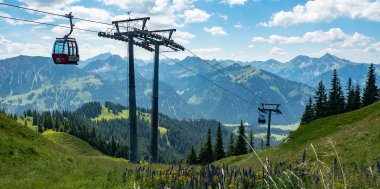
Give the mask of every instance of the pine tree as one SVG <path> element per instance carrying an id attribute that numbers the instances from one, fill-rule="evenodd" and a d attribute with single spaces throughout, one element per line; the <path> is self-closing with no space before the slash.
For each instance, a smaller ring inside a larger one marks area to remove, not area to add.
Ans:
<path id="1" fill-rule="evenodd" d="M 225 158 L 225 153 L 223 145 L 223 141 L 221 127 L 220 122 L 217 129 L 216 138 L 216 142 L 214 148 L 214 156 L 215 160 L 218 160 L 223 158 L 224 156 Z"/>
<path id="2" fill-rule="evenodd" d="M 318 87 L 314 97 L 315 103 L 315 119 L 317 119 L 326 116 L 327 112 L 327 96 L 326 92 L 325 87 L 322 80 L 318 83 Z"/>
<path id="3" fill-rule="evenodd" d="M 43 115 L 43 126 L 46 130 L 51 129 L 53 129 L 53 123 L 51 115 L 49 111 L 47 113 L 46 111 Z"/>
<path id="4" fill-rule="evenodd" d="M 37 117 L 36 113 L 33 114 L 32 125 L 37 125 L 38 123 Z"/>
<path id="5" fill-rule="evenodd" d="M 55 118 L 55 122 L 53 126 L 53 130 L 58 131 L 58 129 L 60 125 L 59 124 L 59 119 L 57 115 Z"/>
<path id="6" fill-rule="evenodd" d="M 354 93 L 354 97 L 353 110 L 356 110 L 360 108 L 361 106 L 361 89 L 359 83 L 357 83 L 355 89 Z"/>
<path id="7" fill-rule="evenodd" d="M 354 110 L 355 96 L 355 91 L 354 86 L 353 86 L 351 77 L 349 77 L 347 84 L 347 95 L 346 100 L 347 98 L 346 106 L 345 111 L 346 109 L 346 112 L 352 111 Z"/>
<path id="8" fill-rule="evenodd" d="M 27 122 L 25 117 L 24 124 L 24 126 L 27 127 Z"/>
<path id="9" fill-rule="evenodd" d="M 211 131 L 209 127 L 208 131 L 207 138 L 205 142 L 202 146 L 199 153 L 199 163 L 203 165 L 212 163 L 214 159 L 213 156 L 214 155 L 213 152 L 211 138 Z"/>
<path id="10" fill-rule="evenodd" d="M 334 69 L 333 73 L 333 77 L 331 81 L 331 87 L 328 99 L 328 103 L 329 107 L 328 106 L 329 115 L 334 115 L 339 114 L 344 112 L 345 105 L 345 101 L 341 86 L 339 77 L 338 76 L 336 69 Z"/>
<path id="11" fill-rule="evenodd" d="M 312 102 L 312 98 L 310 97 L 309 96 L 309 101 L 305 108 L 305 110 L 301 118 L 300 124 L 303 125 L 309 123 L 315 119 L 315 115 L 314 106 Z"/>
<path id="12" fill-rule="evenodd" d="M 254 146 L 254 136 L 252 130 L 253 129 L 250 130 L 249 141 L 250 145 L 248 149 L 249 154 L 250 153 L 253 152 Z"/>
<path id="13" fill-rule="evenodd" d="M 38 124 L 38 131 L 39 133 L 43 133 L 44 132 L 44 128 L 43 128 L 42 124 Z"/>
<path id="14" fill-rule="evenodd" d="M 197 156 L 194 149 L 194 148 L 193 144 L 190 152 L 190 153 L 187 158 L 186 161 L 187 164 L 189 165 L 193 165 L 197 164 Z"/>
<path id="15" fill-rule="evenodd" d="M 235 153 L 233 154 L 238 155 L 242 155 L 247 153 L 247 151 L 246 142 L 244 138 L 245 136 L 245 128 L 242 120 L 238 129 L 238 134 L 236 143 L 235 148 Z"/>
<path id="16" fill-rule="evenodd" d="M 115 156 L 116 154 L 117 145 L 115 140 L 114 137 L 111 137 L 110 150 L 112 156 Z"/>
<path id="17" fill-rule="evenodd" d="M 379 92 L 379 91 L 376 85 L 376 81 L 375 68 L 373 64 L 371 64 L 369 68 L 369 70 L 367 74 L 366 86 L 365 86 L 363 94 L 363 98 L 362 103 L 363 101 L 363 106 L 366 106 L 371 104 L 378 100 Z"/>
<path id="18" fill-rule="evenodd" d="M 227 152 L 228 156 L 233 156 L 235 151 L 234 136 L 233 132 L 232 134 L 231 132 L 229 139 L 228 154 Z"/>

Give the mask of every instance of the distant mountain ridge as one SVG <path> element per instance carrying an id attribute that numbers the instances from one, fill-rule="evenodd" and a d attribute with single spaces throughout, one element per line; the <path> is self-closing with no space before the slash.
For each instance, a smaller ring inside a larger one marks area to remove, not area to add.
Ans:
<path id="1" fill-rule="evenodd" d="M 318 58 L 312 58 L 304 55 L 300 55 L 285 63 L 274 60 L 250 62 L 246 63 L 275 74 L 287 79 L 300 82 L 306 84 L 310 86 L 315 87 L 320 80 L 322 80 L 328 89 L 331 79 L 333 69 L 337 69 L 339 77 L 341 78 L 341 81 L 344 86 L 348 80 L 348 77 L 351 77 L 354 81 L 359 83 L 360 85 L 364 86 L 366 77 L 365 77 L 368 70 L 369 64 L 365 63 L 355 63 L 348 60 L 339 58 L 328 53 Z M 375 64 L 377 77 L 380 83 L 380 66 Z"/>
<path id="2" fill-rule="evenodd" d="M 160 93 L 159 108 L 160 112 L 176 118 L 210 118 L 222 121 L 224 123 L 236 123 L 242 119 L 252 123 L 257 119 L 257 108 L 253 106 L 264 101 L 257 96 L 265 96 L 265 99 L 274 103 L 281 103 L 283 111 L 291 122 L 298 122 L 307 98 L 313 93 L 314 89 L 302 84 L 284 79 L 268 72 L 261 70 L 250 65 L 242 66 L 231 61 L 209 61 L 229 76 L 256 93 L 255 95 L 247 91 L 196 57 L 188 57 L 183 60 L 178 60 L 184 65 L 235 93 L 250 102 L 249 104 L 217 87 L 183 68 L 164 59 L 160 63 Z M 116 55 L 106 54 L 93 59 L 82 68 L 73 66 L 54 65 L 49 58 L 20 56 L 0 61 L 0 72 L 1 85 L 0 107 L 4 108 L 8 111 L 19 113 L 26 109 L 37 109 L 41 110 L 64 109 L 72 110 L 89 101 L 111 101 L 128 106 L 128 64 L 126 60 Z M 151 83 L 152 63 L 136 60 L 136 80 L 137 106 L 150 108 L 151 103 Z M 274 119 L 279 124 L 288 123 L 284 118 L 280 117 Z"/>

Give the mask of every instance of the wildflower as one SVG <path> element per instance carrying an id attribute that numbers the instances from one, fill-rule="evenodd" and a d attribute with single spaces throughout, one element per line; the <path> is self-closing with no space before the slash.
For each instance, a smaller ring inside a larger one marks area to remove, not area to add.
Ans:
<path id="1" fill-rule="evenodd" d="M 306 158 L 306 150 L 305 148 L 301 159 L 303 164 L 304 162 L 305 164 Z"/>
<path id="2" fill-rule="evenodd" d="M 122 175 L 122 181 L 125 185 L 126 181 L 126 169 L 124 169 Z"/>
<path id="3" fill-rule="evenodd" d="M 334 158 L 333 164 L 334 172 L 337 168 L 337 158 Z"/>

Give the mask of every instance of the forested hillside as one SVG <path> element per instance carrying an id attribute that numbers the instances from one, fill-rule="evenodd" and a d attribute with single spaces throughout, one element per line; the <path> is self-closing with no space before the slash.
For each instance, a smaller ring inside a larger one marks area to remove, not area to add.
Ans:
<path id="1" fill-rule="evenodd" d="M 15 116 L 19 119 L 23 119 L 32 118 L 32 125 L 37 126 L 39 133 L 49 129 L 57 131 L 66 132 L 80 138 L 107 155 L 117 157 L 128 158 L 129 128 L 129 123 L 128 114 L 122 114 L 123 111 L 128 111 L 127 107 L 107 101 L 103 107 L 99 102 L 90 102 L 85 104 L 74 112 L 67 111 L 39 112 L 30 110 L 26 111 L 23 116 Z M 198 149 L 205 138 L 209 127 L 214 135 L 216 133 L 216 129 L 219 123 L 213 120 L 200 119 L 196 120 L 181 120 L 170 118 L 167 116 L 160 114 L 159 119 L 159 162 L 164 163 L 180 163 L 184 161 L 187 154 L 193 145 Z M 150 128 L 150 114 L 149 110 L 139 107 L 137 116 L 138 120 L 139 146 L 139 156 L 142 161 L 149 161 Z M 222 131 L 224 139 L 224 143 L 227 144 L 227 137 L 231 131 L 230 129 L 223 127 Z M 107 118 L 102 114 L 108 114 Z"/>

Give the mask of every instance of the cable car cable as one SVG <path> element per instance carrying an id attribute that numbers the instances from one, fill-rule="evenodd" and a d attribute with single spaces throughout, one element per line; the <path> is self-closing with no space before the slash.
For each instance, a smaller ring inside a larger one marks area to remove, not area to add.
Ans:
<path id="1" fill-rule="evenodd" d="M 202 60 L 202 61 L 210 66 L 228 78 L 233 82 L 239 85 L 246 90 L 257 97 L 265 102 L 266 100 L 249 89 L 245 86 L 237 82 L 232 78 L 230 76 L 226 74 L 222 71 L 213 65 L 211 64 L 207 61 L 203 59 L 199 56 L 190 50 L 186 48 L 185 49 L 185 50 L 192 54 L 192 55 L 197 57 Z M 289 121 L 285 115 L 283 114 L 281 114 L 285 119 L 288 123 L 290 125 L 291 125 Z M 278 88 L 276 84 L 273 81 L 272 83 Z"/>
<path id="2" fill-rule="evenodd" d="M 36 21 L 24 19 L 9 17 L 0 15 L 0 18 L 9 19 L 13 20 L 26 22 L 38 24 L 44 25 L 53 26 L 59 27 L 66 28 L 70 29 L 72 27 L 60 25 L 48 23 Z M 84 31 L 96 33 L 100 32 L 99 31 L 89 30 L 90 29 L 75 28 L 74 26 L 74 29 Z"/>
<path id="3" fill-rule="evenodd" d="M 55 15 L 53 16 L 67 17 L 64 15 L 58 14 L 50 12 L 40 10 L 36 9 L 29 8 L 5 3 L 0 2 L 0 5 L 8 6 L 21 9 L 37 12 L 46 14 Z M 84 21 L 96 23 L 101 24 L 112 26 L 114 25 L 111 24 L 102 22 L 86 19 L 73 17 L 73 19 Z"/>
<path id="4" fill-rule="evenodd" d="M 179 65 L 189 71 L 204 79 L 214 85 L 224 90 L 234 96 L 240 99 L 241 100 L 245 101 L 245 102 L 254 106 L 255 106 L 254 104 L 243 98 L 229 90 L 219 84 L 214 82 L 202 75 L 187 67 L 175 60 L 169 57 L 162 53 L 159 53 L 163 56 L 167 58 L 173 62 Z"/>
<path id="5" fill-rule="evenodd" d="M 202 61 L 210 66 L 223 75 L 229 79 L 233 82 L 237 84 L 246 90 L 260 99 L 264 102 L 266 102 L 266 99 L 263 98 L 252 91 L 245 86 L 239 83 L 228 75 L 226 74 L 222 71 L 213 65 L 211 64 L 207 61 L 203 59 L 199 56 L 190 50 L 186 48 L 184 49 L 193 55 L 201 59 Z"/>
<path id="6" fill-rule="evenodd" d="M 219 69 L 202 58 L 190 50 L 186 48 L 186 51 L 199 58 L 205 63 L 207 64 L 228 78 L 232 81 L 240 86 L 252 94 L 256 96 L 260 99 L 264 101 L 266 101 L 265 99 L 253 92 L 245 86 L 239 83 L 238 83 L 232 78 Z M 242 98 L 234 93 L 233 93 L 220 85 L 216 83 L 215 83 L 201 75 L 186 67 L 163 54 L 162 55 L 178 64 L 179 65 L 192 72 L 204 79 L 219 87 L 233 95 L 252 105 L 254 105 L 253 104 Z M 69 28 L 71 27 L 54 24 L 23 19 L 18 18 L 8 17 L 0 15 L 0 18 L 8 19 L 32 23 L 44 25 L 53 26 L 64 28 Z M 26 10 L 38 12 L 57 16 L 66 17 L 65 15 L 62 15 L 45 11 L 34 9 L 18 6 L 0 2 L 0 5 L 3 5 Z M 73 19 L 85 21 L 90 22 L 107 25 L 114 25 L 106 23 L 87 19 L 77 18 L 73 18 Z M 84 31 L 96 33 L 100 31 L 96 31 L 87 29 L 78 28 L 74 28 L 74 29 Z M 289 124 L 290 124 L 289 120 L 283 115 L 283 116 Z"/>

